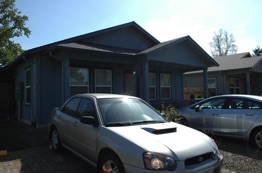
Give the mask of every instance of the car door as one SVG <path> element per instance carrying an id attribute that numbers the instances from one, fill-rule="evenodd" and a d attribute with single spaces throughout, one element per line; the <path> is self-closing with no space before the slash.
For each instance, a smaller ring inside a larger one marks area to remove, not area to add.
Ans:
<path id="1" fill-rule="evenodd" d="M 219 117 L 218 122 L 219 120 L 221 126 L 218 132 L 222 135 L 230 136 L 243 137 L 247 135 L 250 129 L 260 114 L 261 114 L 260 103 L 250 100 L 242 98 L 238 98 L 234 97 L 234 98 L 230 99 L 228 106 Z"/>
<path id="2" fill-rule="evenodd" d="M 226 98 L 222 97 L 216 97 L 203 102 L 197 105 L 197 107 L 195 113 L 191 117 L 192 121 L 191 123 L 192 127 L 205 132 L 210 133 L 217 131 L 218 128 L 220 128 L 220 122 L 216 120 L 223 111 L 223 106 L 226 102 Z"/>
<path id="3" fill-rule="evenodd" d="M 96 158 L 96 147 L 97 135 L 97 131 L 100 127 L 90 124 L 85 124 L 80 122 L 81 117 L 84 116 L 90 116 L 94 117 L 97 122 L 97 114 L 94 102 L 90 99 L 84 98 L 82 98 L 77 111 L 78 117 L 79 118 L 75 120 L 74 125 L 74 138 L 76 143 L 75 148 L 78 153 L 82 155 L 89 160 L 94 162 Z"/>
<path id="4" fill-rule="evenodd" d="M 74 134 L 74 130 L 76 125 L 75 123 L 77 120 L 77 116 L 76 118 L 77 113 L 77 109 L 81 100 L 82 99 L 78 97 L 74 97 L 66 103 L 66 105 L 62 108 L 60 113 L 59 113 L 58 117 L 60 120 L 59 127 L 58 125 L 58 130 L 62 143 L 66 145 L 71 148 L 74 148 L 75 143 Z"/>

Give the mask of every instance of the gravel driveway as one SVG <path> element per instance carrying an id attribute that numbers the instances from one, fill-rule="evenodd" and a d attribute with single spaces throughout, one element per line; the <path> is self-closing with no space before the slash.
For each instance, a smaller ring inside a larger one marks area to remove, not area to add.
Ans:
<path id="1" fill-rule="evenodd" d="M 26 142 L 32 146 L 32 148 L 13 152 L 10 152 L 8 156 L 0 157 L 0 173 L 4 173 L 8 172 L 13 173 L 40 173 L 44 172 L 53 173 L 67 173 L 71 172 L 84 173 L 95 173 L 95 169 L 93 168 L 83 161 L 67 151 L 65 151 L 61 154 L 57 154 L 53 152 L 48 148 L 47 131 L 45 128 L 40 128 L 36 129 L 30 126 L 24 124 L 20 124 L 12 121 L 13 122 L 6 122 L 3 124 L 10 126 L 16 130 L 17 134 L 21 136 Z M 215 137 L 215 140 L 220 150 L 224 157 L 224 163 L 222 173 L 262 173 L 262 149 L 257 149 L 249 145 L 247 142 L 239 140 L 224 138 Z M 0 120 L 0 127 L 3 125 Z"/>

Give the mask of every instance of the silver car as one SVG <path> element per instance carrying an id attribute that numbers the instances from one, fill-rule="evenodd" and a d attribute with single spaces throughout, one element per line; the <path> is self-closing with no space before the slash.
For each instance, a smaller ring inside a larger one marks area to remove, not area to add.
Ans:
<path id="1" fill-rule="evenodd" d="M 221 96 L 216 96 L 205 99 L 188 107 L 181 108 L 179 111 L 183 118 L 184 123 L 191 127 L 205 132 L 210 133 L 217 135 L 249 140 L 255 144 L 258 147 L 262 148 L 262 96 L 242 95 L 219 95 Z"/>
<path id="2" fill-rule="evenodd" d="M 171 122 L 166 121 L 158 112 L 147 103 L 140 98 L 122 95 L 104 94 L 79 94 L 72 97 L 62 106 L 53 110 L 49 126 L 49 135 L 51 146 L 54 151 L 60 151 L 62 146 L 85 160 L 97 168 L 99 173 L 147 173 L 152 172 L 171 173 L 169 172 L 178 173 L 184 172 L 193 173 L 201 173 L 220 172 L 223 160 L 223 156 L 220 154 L 216 144 L 212 139 L 203 133 L 185 126 Z"/>

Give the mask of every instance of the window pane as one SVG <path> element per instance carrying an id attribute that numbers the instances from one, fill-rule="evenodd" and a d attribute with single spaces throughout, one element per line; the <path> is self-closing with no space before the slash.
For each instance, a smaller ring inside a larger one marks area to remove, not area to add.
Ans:
<path id="1" fill-rule="evenodd" d="M 151 100 L 156 99 L 156 95 L 155 92 L 156 94 L 155 87 L 149 87 L 149 99 L 153 99 Z"/>
<path id="2" fill-rule="evenodd" d="M 88 85 L 89 79 L 88 81 L 89 74 L 89 70 L 85 68 L 72 68 L 71 66 L 70 71 L 70 84 L 73 85 Z"/>
<path id="3" fill-rule="evenodd" d="M 216 88 L 216 79 L 212 78 L 208 79 L 208 88 Z"/>
<path id="4" fill-rule="evenodd" d="M 95 107 L 93 102 L 91 100 L 87 99 L 82 99 L 79 106 L 78 111 L 79 116 L 90 116 L 95 117 L 96 115 Z"/>
<path id="5" fill-rule="evenodd" d="M 155 73 L 149 73 L 149 86 L 155 86 L 156 84 L 156 80 Z"/>
<path id="6" fill-rule="evenodd" d="M 29 87 L 25 89 L 26 94 L 25 95 L 26 98 L 24 99 L 26 99 L 25 102 L 26 103 L 28 104 L 31 103 L 31 87 Z"/>
<path id="7" fill-rule="evenodd" d="M 170 97 L 170 88 L 162 87 L 161 90 L 161 98 L 164 99 L 169 99 Z"/>
<path id="8" fill-rule="evenodd" d="M 170 86 L 171 85 L 171 81 L 170 74 L 162 74 L 164 73 L 160 74 L 160 85 L 163 86 Z"/>
<path id="9" fill-rule="evenodd" d="M 76 115 L 77 108 L 81 99 L 82 98 L 74 98 L 68 102 L 66 106 L 62 109 L 62 113 L 63 112 L 67 114 L 72 116 L 76 116 L 77 114 Z"/>
<path id="10" fill-rule="evenodd" d="M 32 70 L 28 69 L 25 71 L 26 75 L 25 73 L 26 77 L 26 86 L 30 86 L 31 84 L 31 71 Z"/>
<path id="11" fill-rule="evenodd" d="M 112 81 L 112 74 L 111 70 L 96 69 L 95 73 L 96 85 L 111 85 Z"/>

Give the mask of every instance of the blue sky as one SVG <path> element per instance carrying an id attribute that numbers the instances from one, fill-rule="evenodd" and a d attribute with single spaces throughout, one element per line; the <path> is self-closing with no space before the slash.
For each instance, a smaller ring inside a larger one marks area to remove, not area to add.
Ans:
<path id="1" fill-rule="evenodd" d="M 262 47 L 262 0 L 39 0 L 16 0 L 16 7 L 24 15 L 28 16 L 29 19 L 26 25 L 31 30 L 31 34 L 29 38 L 25 37 L 16 38 L 15 41 L 21 44 L 22 48 L 26 50 L 65 39 L 84 34 L 133 21 L 134 21 L 161 42 L 189 35 L 210 55 L 210 51 L 209 42 L 211 42 L 215 32 L 221 29 L 233 34 L 236 40 L 236 44 L 239 48 L 238 53 L 248 52 L 252 53 L 254 48 L 258 46 Z"/>

